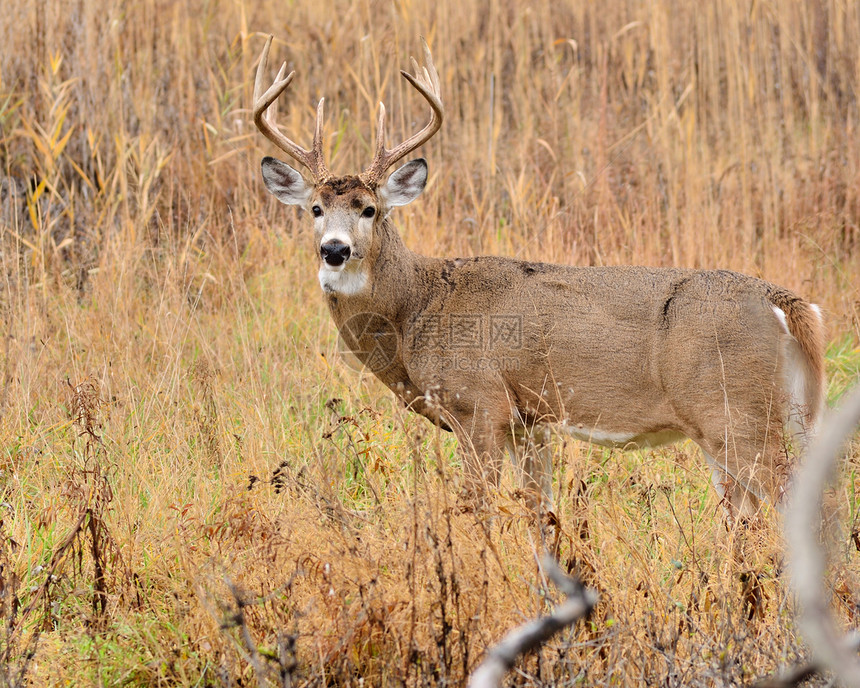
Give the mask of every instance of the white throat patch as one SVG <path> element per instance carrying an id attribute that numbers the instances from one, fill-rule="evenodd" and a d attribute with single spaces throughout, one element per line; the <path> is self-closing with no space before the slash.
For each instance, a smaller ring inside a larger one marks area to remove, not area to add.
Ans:
<path id="1" fill-rule="evenodd" d="M 323 262 L 318 274 L 320 285 L 325 293 L 334 293 L 346 296 L 358 294 L 367 286 L 368 278 L 365 272 L 361 270 L 359 265 L 347 263 L 340 266 L 331 266 Z"/>

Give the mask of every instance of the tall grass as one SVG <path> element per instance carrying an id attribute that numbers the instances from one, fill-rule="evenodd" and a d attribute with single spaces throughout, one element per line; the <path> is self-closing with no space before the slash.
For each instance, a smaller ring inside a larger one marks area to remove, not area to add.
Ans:
<path id="1" fill-rule="evenodd" d="M 729 268 L 757 274 L 796 290 L 825 306 L 831 334 L 832 397 L 857 379 L 860 300 L 858 89 L 860 10 L 854 3 L 723 0 L 705 5 L 614 0 L 602 3 L 430 2 L 71 2 L 7 0 L 0 15 L 0 368 L 0 516 L 4 597 L 6 682 L 25 672 L 33 683 L 247 685 L 266 667 L 281 668 L 298 683 L 459 683 L 495 638 L 550 603 L 535 561 L 541 537 L 509 483 L 486 513 L 457 509 L 459 474 L 452 441 L 402 411 L 372 379 L 337 360 L 335 334 L 319 296 L 306 219 L 276 203 L 260 185 L 259 158 L 273 151 L 249 121 L 252 76 L 265 35 L 274 34 L 273 57 L 299 72 L 280 108 L 279 122 L 298 141 L 309 141 L 316 101 L 327 97 L 327 150 L 334 172 L 353 173 L 369 162 L 377 102 L 386 101 L 392 138 L 409 134 L 427 113 L 399 73 L 427 37 L 439 72 L 447 112 L 442 131 L 424 148 L 432 178 L 423 198 L 398 212 L 397 221 L 410 247 L 435 255 L 494 253 L 577 264 L 637 263 Z M 606 452 L 573 443 L 558 447 L 559 555 L 603 594 L 592 621 L 521 665 L 520 683 L 723 685 L 762 675 L 801 653 L 782 581 L 777 526 L 748 537 L 746 559 L 762 579 L 745 588 L 697 451 L 690 444 L 647 453 Z M 847 552 L 833 586 L 848 621 L 856 611 L 849 591 L 857 564 Z M 856 505 L 855 450 L 839 492 L 852 528 Z"/>

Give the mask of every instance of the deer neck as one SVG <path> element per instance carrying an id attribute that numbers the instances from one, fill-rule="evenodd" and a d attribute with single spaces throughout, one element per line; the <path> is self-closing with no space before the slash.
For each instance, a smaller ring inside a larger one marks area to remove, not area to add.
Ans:
<path id="1" fill-rule="evenodd" d="M 387 217 L 383 222 L 365 259 L 367 280 L 364 288 L 354 293 L 327 292 L 327 304 L 338 328 L 351 317 L 360 313 L 372 313 L 383 317 L 396 325 L 429 301 L 436 264 L 443 261 L 413 252 L 405 244 L 393 225 Z"/>

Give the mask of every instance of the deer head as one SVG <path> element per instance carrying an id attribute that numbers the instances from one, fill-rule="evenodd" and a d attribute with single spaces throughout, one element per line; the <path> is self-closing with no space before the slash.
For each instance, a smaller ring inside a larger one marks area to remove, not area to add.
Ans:
<path id="1" fill-rule="evenodd" d="M 389 151 L 385 146 L 385 107 L 380 102 L 374 158 L 366 170 L 358 175 L 335 177 L 327 168 L 323 154 L 324 99 L 319 100 L 313 144 L 310 150 L 303 149 L 281 133 L 272 118 L 269 108 L 291 83 L 295 71 L 286 76 L 286 62 L 282 65 L 272 85 L 263 93 L 263 80 L 272 39 L 271 35 L 264 46 L 256 74 L 254 98 L 254 120 L 261 132 L 282 150 L 307 169 L 311 176 L 309 180 L 291 166 L 272 157 L 265 157 L 261 163 L 263 179 L 269 191 L 284 204 L 301 206 L 313 216 L 315 240 L 320 261 L 319 279 L 324 291 L 350 295 L 362 291 L 369 282 L 376 237 L 392 208 L 410 203 L 423 191 L 427 178 L 427 163 L 422 159 L 414 160 L 402 166 L 383 181 L 386 171 L 395 163 L 430 139 L 441 126 L 443 114 L 438 77 L 428 46 L 422 39 L 426 66 L 422 68 L 412 59 L 414 75 L 401 70 L 402 76 L 430 103 L 431 115 L 426 127 Z"/>

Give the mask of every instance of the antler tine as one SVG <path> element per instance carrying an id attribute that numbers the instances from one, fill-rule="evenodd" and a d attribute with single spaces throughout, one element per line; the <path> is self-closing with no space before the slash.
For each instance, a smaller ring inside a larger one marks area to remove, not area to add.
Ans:
<path id="1" fill-rule="evenodd" d="M 438 131 L 441 126 L 444 114 L 438 75 L 427 43 L 422 36 L 425 66 L 421 68 L 415 59 L 411 58 L 414 75 L 402 70 L 401 74 L 427 101 L 431 108 L 431 118 L 424 128 L 394 148 L 389 150 L 384 147 L 385 121 L 385 108 L 381 102 L 377 128 L 377 136 L 375 156 L 367 170 L 360 175 L 364 182 L 370 185 L 376 185 L 384 173 L 390 166 L 427 141 Z"/>
<path id="2" fill-rule="evenodd" d="M 379 112 L 377 121 L 376 142 L 376 148 L 374 156 L 374 161 L 384 156 L 385 150 L 384 144 L 385 132 L 386 109 L 384 103 L 380 102 L 379 105 Z"/>
<path id="3" fill-rule="evenodd" d="M 324 115 L 324 105 L 325 99 L 321 98 L 318 104 L 316 121 L 314 133 L 312 153 L 318 168 L 324 172 L 324 176 L 330 176 L 326 167 L 323 154 L 323 137 Z"/>
<path id="4" fill-rule="evenodd" d="M 295 75 L 295 70 L 285 77 L 287 62 L 283 63 L 272 85 L 263 94 L 264 75 L 267 65 L 270 48 L 274 37 L 269 35 L 261 54 L 255 78 L 253 114 L 256 126 L 266 137 L 282 150 L 310 170 L 316 183 L 323 181 L 331 176 L 325 164 L 322 151 L 323 98 L 318 105 L 313 147 L 311 151 L 303 149 L 279 131 L 272 117 L 270 107 L 291 83 Z"/>

